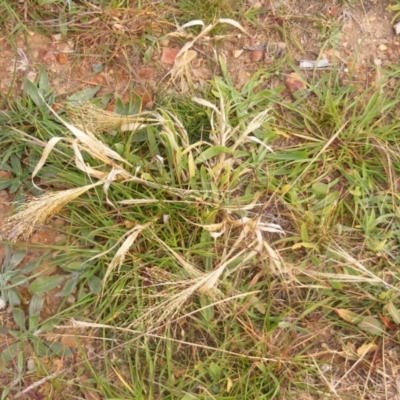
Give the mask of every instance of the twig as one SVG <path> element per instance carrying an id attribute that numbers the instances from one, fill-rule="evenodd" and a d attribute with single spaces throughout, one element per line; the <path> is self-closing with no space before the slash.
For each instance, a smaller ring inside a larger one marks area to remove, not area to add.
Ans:
<path id="1" fill-rule="evenodd" d="M 14 396 L 14 399 L 17 399 L 21 397 L 25 394 L 29 393 L 30 391 L 35 389 L 44 383 L 45 383 L 50 380 L 57 377 L 58 376 L 67 371 L 66 369 L 59 371 L 52 374 L 46 377 L 45 377 L 34 383 L 29 386 Z"/>

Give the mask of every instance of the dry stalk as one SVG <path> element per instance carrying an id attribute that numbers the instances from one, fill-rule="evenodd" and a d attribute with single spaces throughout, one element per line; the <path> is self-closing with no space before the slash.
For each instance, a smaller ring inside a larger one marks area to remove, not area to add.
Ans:
<path id="1" fill-rule="evenodd" d="M 141 112 L 140 116 L 138 115 L 123 115 L 101 109 L 94 106 L 90 103 L 86 103 L 79 106 L 72 105 L 68 107 L 68 116 L 75 125 L 88 134 L 92 133 L 97 134 L 103 132 L 114 134 L 117 130 L 126 131 L 136 131 L 150 125 L 159 125 L 159 120 L 155 114 L 150 112 Z"/>

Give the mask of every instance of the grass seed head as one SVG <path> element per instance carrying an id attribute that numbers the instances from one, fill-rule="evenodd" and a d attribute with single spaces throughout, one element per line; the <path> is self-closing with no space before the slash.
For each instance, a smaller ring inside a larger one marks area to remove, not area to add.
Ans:
<path id="1" fill-rule="evenodd" d="M 38 226 L 43 224 L 55 215 L 63 206 L 72 201 L 87 191 L 100 183 L 98 183 L 77 188 L 56 192 L 47 193 L 39 197 L 34 197 L 21 207 L 18 213 L 13 215 L 5 220 L 4 229 L 6 234 L 11 241 L 23 240 L 27 240 Z"/>

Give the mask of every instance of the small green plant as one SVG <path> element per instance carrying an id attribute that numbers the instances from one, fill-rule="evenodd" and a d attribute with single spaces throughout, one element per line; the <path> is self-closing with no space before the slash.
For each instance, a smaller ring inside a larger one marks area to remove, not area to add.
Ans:
<path id="1" fill-rule="evenodd" d="M 387 7 L 387 10 L 395 13 L 392 19 L 392 23 L 393 22 L 400 16 L 400 2 L 397 0 L 396 3 L 397 4 L 392 4 Z"/>
<path id="2" fill-rule="evenodd" d="M 3 162 L 0 166 L 0 170 L 6 171 L 12 174 L 9 178 L 0 178 L 0 190 L 8 189 L 10 194 L 14 194 L 21 190 L 28 189 L 32 194 L 37 195 L 43 192 L 32 184 L 31 177 L 34 167 L 37 162 L 36 155 L 31 155 L 24 158 L 22 154 L 11 154 L 8 162 Z"/>
<path id="3" fill-rule="evenodd" d="M 11 246 L 5 246 L 5 253 L 1 267 L 0 280 L 0 289 L 1 297 L 6 304 L 13 306 L 21 304 L 21 298 L 18 290 L 17 289 L 18 286 L 27 286 L 28 280 L 27 275 L 32 272 L 35 267 L 35 263 L 29 263 L 22 267 L 21 264 L 27 253 L 26 249 L 17 249 L 14 253 Z"/>

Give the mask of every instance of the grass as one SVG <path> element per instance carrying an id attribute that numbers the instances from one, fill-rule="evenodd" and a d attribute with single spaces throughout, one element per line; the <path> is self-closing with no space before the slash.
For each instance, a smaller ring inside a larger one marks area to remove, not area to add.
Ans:
<path id="1" fill-rule="evenodd" d="M 308 90 L 294 100 L 284 96 L 283 87 L 266 88 L 264 83 L 276 75 L 276 66 L 260 70 L 238 90 L 222 57 L 218 66 L 220 72 L 205 89 L 160 98 L 158 109 L 131 115 L 117 103 L 114 113 L 101 108 L 97 99 L 52 112 L 59 101 L 44 77 L 34 84 L 26 81 L 23 96 L 8 100 L 9 108 L 2 113 L 2 169 L 13 174 L 2 179 L 1 186 L 16 193 L 20 208 L 6 220 L 3 234 L 7 244 L 29 237 L 37 223 L 52 224 L 62 219 L 63 241 L 48 246 L 42 257 L 55 272 L 49 275 L 32 271 L 32 265 L 17 269 L 26 250 L 8 247 L 0 276 L 1 289 L 13 298 L 5 330 L 9 342 L 1 352 L 4 382 L 2 399 L 22 397 L 27 388 L 53 399 L 80 396 L 105 398 L 192 399 L 389 398 L 393 378 L 392 365 L 396 365 L 399 340 L 399 195 L 398 100 L 397 67 L 384 71 L 382 84 L 395 79 L 391 90 L 360 90 L 353 82 L 343 85 L 339 71 L 314 72 L 307 77 Z M 54 290 L 62 300 L 58 313 L 43 318 L 46 296 Z M 32 183 L 45 189 L 41 195 L 33 191 Z M 88 125 L 95 136 L 84 132 Z M 38 246 L 27 244 L 28 252 Z"/>

